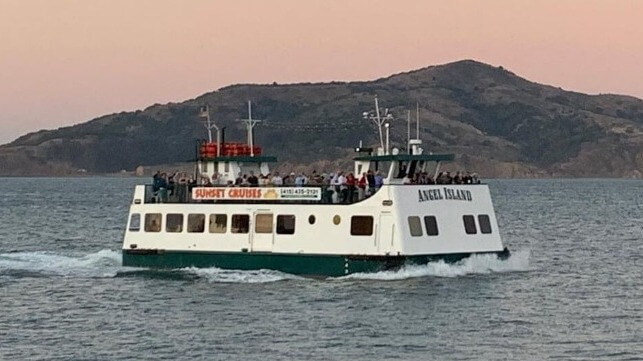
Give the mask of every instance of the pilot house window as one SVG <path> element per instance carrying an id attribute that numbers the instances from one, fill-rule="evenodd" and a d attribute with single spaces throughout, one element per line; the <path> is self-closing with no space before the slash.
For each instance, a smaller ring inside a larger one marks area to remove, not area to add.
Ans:
<path id="1" fill-rule="evenodd" d="M 362 236 L 371 236 L 373 233 L 373 216 L 352 216 L 351 219 L 351 235 Z"/>

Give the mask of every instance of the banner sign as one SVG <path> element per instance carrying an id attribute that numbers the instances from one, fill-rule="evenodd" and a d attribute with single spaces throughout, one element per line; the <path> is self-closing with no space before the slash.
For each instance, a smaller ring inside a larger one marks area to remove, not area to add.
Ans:
<path id="1" fill-rule="evenodd" d="M 449 200 L 472 201 L 472 193 L 468 190 L 456 189 L 444 187 L 442 188 L 422 189 L 418 190 L 418 202 L 432 201 L 441 200 Z"/>
<path id="2" fill-rule="evenodd" d="M 196 187 L 192 189 L 192 199 L 195 200 L 321 200 L 321 188 L 311 187 L 268 187 L 264 188 L 256 187 Z"/>

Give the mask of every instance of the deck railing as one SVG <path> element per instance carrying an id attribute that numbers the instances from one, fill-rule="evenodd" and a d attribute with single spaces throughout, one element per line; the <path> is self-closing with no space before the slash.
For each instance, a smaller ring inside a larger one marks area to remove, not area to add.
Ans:
<path id="1" fill-rule="evenodd" d="M 144 203 L 215 203 L 219 204 L 242 203 L 252 204 L 259 203 L 264 204 L 268 203 L 291 204 L 351 204 L 359 202 L 371 196 L 377 192 L 380 188 L 372 188 L 362 191 L 355 187 L 321 186 L 307 185 L 306 187 L 321 188 L 321 199 L 317 200 L 296 200 L 244 199 L 196 200 L 192 198 L 192 188 L 201 186 L 182 184 L 176 184 L 169 188 L 161 188 L 156 191 L 152 185 L 145 185 L 145 198 Z M 274 186 L 254 186 L 251 188 L 279 188 Z M 215 186 L 211 188 L 231 188 L 224 186 Z M 245 186 L 234 186 L 237 188 L 242 188 Z"/>

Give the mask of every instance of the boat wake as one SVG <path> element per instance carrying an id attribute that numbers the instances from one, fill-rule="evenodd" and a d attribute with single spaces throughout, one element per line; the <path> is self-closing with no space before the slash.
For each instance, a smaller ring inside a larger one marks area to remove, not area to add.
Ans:
<path id="1" fill-rule="evenodd" d="M 135 277 L 188 280 L 199 279 L 214 283 L 267 283 L 288 280 L 303 280 L 307 278 L 272 270 L 229 270 L 217 268 L 196 268 L 192 267 L 169 270 L 158 270 L 123 267 L 121 261 L 121 251 L 104 249 L 100 251 L 84 255 L 62 255 L 44 251 L 0 253 L 0 276 L 27 277 L 68 277 L 91 278 Z M 529 271 L 529 250 L 515 251 L 507 260 L 500 260 L 494 255 L 476 255 L 454 264 L 448 264 L 442 261 L 419 265 L 408 266 L 396 271 L 386 271 L 374 273 L 360 273 L 329 279 L 334 281 L 351 280 L 398 280 L 422 277 L 455 277 L 476 274 L 484 274 L 506 272 Z"/>
<path id="2" fill-rule="evenodd" d="M 52 276 L 98 278 L 115 277 L 119 271 L 123 269 L 121 265 L 121 252 L 105 249 L 94 253 L 83 255 L 74 256 L 70 255 L 62 255 L 44 251 L 28 252 L 13 252 L 0 254 L 0 275 L 41 277 Z"/>
<path id="3" fill-rule="evenodd" d="M 197 268 L 191 267 L 180 269 L 180 271 L 192 274 L 209 282 L 218 283 L 267 283 L 287 280 L 300 279 L 304 279 L 304 278 L 294 275 L 277 271 L 261 269 L 263 270 L 228 270 L 217 268 Z"/>
<path id="4" fill-rule="evenodd" d="M 443 261 L 431 262 L 425 265 L 417 265 L 407 266 L 395 271 L 385 271 L 374 273 L 358 273 L 338 278 L 341 280 L 397 280 L 422 277 L 454 277 L 478 274 L 484 274 L 506 272 L 517 272 L 530 270 L 529 262 L 530 250 L 521 250 L 512 253 L 510 257 L 504 260 L 498 259 L 496 255 L 475 255 L 456 263 L 450 264 Z"/>

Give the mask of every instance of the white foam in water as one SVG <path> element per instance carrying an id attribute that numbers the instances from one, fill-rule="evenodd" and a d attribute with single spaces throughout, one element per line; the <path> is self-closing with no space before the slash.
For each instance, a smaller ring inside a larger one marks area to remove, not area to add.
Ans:
<path id="1" fill-rule="evenodd" d="M 31 252 L 20 252 L 0 254 L 0 273 L 21 271 L 41 273 L 47 275 L 69 276 L 80 277 L 114 277 L 118 271 L 122 269 L 121 262 L 121 253 L 117 251 L 105 249 L 98 252 L 76 257 L 67 255 L 61 255 L 43 251 Z"/>
<path id="2" fill-rule="evenodd" d="M 218 268 L 198 268 L 190 267 L 181 269 L 181 271 L 188 272 L 204 278 L 210 282 L 229 283 L 266 283 L 280 281 L 290 279 L 299 279 L 300 277 L 294 275 L 271 270 L 250 270 L 246 271 L 242 270 L 226 270 Z"/>
<path id="3" fill-rule="evenodd" d="M 411 278 L 432 276 L 435 277 L 455 277 L 473 274 L 485 274 L 497 272 L 506 272 L 525 271 L 529 270 L 529 264 L 530 250 L 521 250 L 512 253 L 508 259 L 504 260 L 500 260 L 494 255 L 474 255 L 459 262 L 451 264 L 445 263 L 444 261 L 432 262 L 425 265 L 419 265 L 407 266 L 395 271 L 385 271 L 374 273 L 357 273 L 342 277 L 340 279 L 388 280 L 397 280 Z"/>

